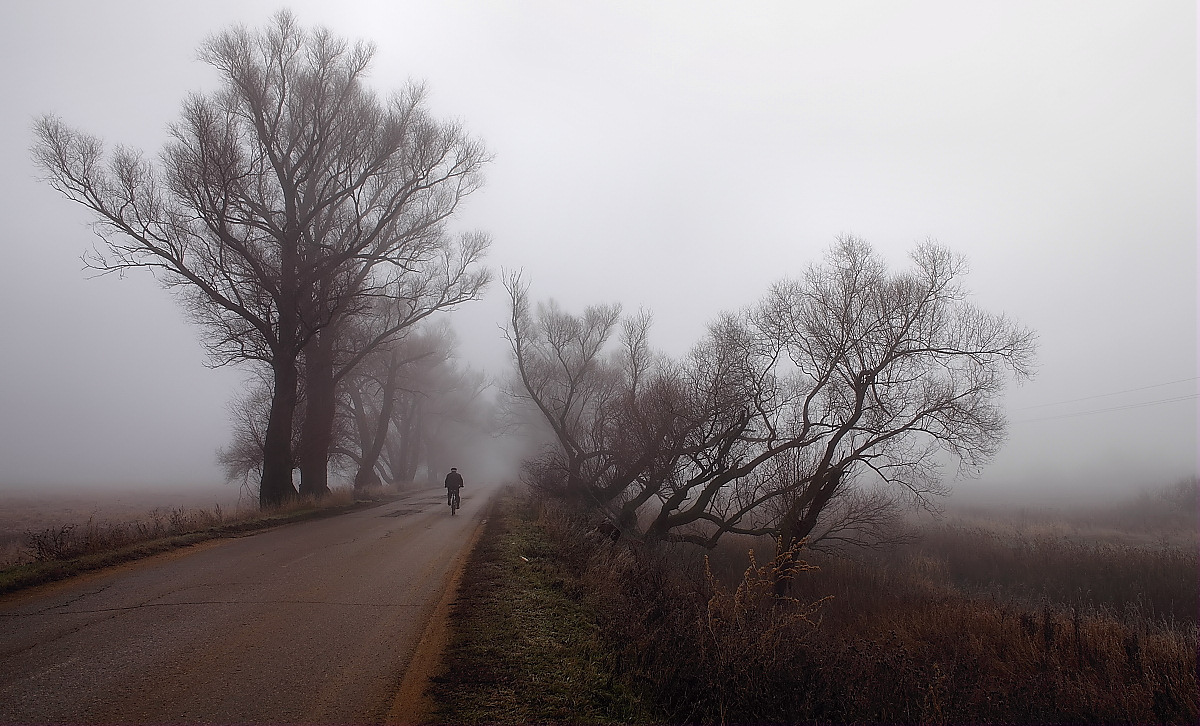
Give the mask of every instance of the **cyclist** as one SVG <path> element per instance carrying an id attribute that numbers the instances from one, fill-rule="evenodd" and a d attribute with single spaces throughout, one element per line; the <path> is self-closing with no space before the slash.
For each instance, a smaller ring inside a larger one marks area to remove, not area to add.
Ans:
<path id="1" fill-rule="evenodd" d="M 458 473 L 457 468 L 452 467 L 450 472 L 445 476 L 445 486 L 447 490 L 447 499 L 448 505 L 452 505 L 454 499 L 459 498 L 459 491 L 464 485 L 463 477 Z"/>

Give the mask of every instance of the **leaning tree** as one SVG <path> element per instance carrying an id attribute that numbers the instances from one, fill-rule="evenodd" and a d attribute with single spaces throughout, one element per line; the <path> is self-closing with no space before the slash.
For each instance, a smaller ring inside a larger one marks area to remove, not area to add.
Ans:
<path id="1" fill-rule="evenodd" d="M 371 337 L 380 345 L 431 308 L 441 309 L 478 295 L 487 275 L 475 268 L 487 245 L 483 237 L 450 240 L 443 225 L 464 195 L 476 188 L 488 153 L 456 125 L 437 122 L 426 111 L 422 89 L 412 86 L 383 102 L 362 82 L 374 52 L 370 43 L 349 44 L 323 29 L 305 30 L 283 11 L 261 32 L 238 27 L 213 36 L 201 46 L 200 57 L 219 72 L 222 85 L 216 93 L 190 95 L 157 164 L 122 146 L 106 156 L 101 140 L 69 128 L 52 115 L 37 121 L 34 155 L 53 187 L 95 213 L 103 243 L 84 259 L 101 273 L 147 267 L 179 295 L 201 326 L 215 366 L 250 360 L 268 369 L 271 394 L 262 440 L 261 504 L 272 505 L 296 494 L 291 472 L 298 462 L 293 447 L 303 352 L 311 359 L 304 370 L 314 373 L 311 426 L 332 418 L 331 341 L 324 333 L 385 297 L 395 302 L 395 316 Z M 327 444 L 309 463 L 323 471 L 328 454 Z M 306 434 L 325 445 L 328 437 L 323 429 Z"/>
<path id="2" fill-rule="evenodd" d="M 721 316 L 687 357 L 677 363 L 648 353 L 644 322 L 628 321 L 619 348 L 604 350 L 618 323 L 616 312 L 603 307 L 575 317 L 546 304 L 535 310 L 518 277 L 507 280 L 512 306 L 508 335 L 517 371 L 514 393 L 540 413 L 553 435 L 554 446 L 532 464 L 533 474 L 551 490 L 583 502 L 631 534 L 654 541 L 684 541 L 712 548 L 725 533 L 774 535 L 786 557 L 800 541 L 821 539 L 861 541 L 900 496 L 919 502 L 942 490 L 941 469 L 947 455 L 967 471 L 976 470 L 994 455 L 1006 432 L 1001 400 L 1006 379 L 1031 376 L 1036 337 L 1029 329 L 972 305 L 960 281 L 967 270 L 962 258 L 931 242 L 916 248 L 910 269 L 893 273 L 863 240 L 844 237 L 798 280 L 776 284 L 755 308 Z"/>

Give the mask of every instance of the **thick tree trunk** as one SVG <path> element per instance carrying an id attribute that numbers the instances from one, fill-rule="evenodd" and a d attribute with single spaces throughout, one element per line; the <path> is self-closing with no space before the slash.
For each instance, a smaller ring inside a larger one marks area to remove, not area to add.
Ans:
<path id="1" fill-rule="evenodd" d="M 816 526 L 820 514 L 838 487 L 842 474 L 841 470 L 833 470 L 814 482 L 811 494 L 799 498 L 793 508 L 785 514 L 780 531 L 779 548 L 780 563 L 775 573 L 776 577 L 774 585 L 775 596 L 782 598 L 788 594 L 796 566 L 796 545 L 810 534 Z"/>
<path id="2" fill-rule="evenodd" d="M 298 374 L 295 361 L 284 356 L 279 356 L 274 365 L 274 386 L 268 423 L 264 439 L 262 478 L 260 484 L 260 507 L 266 508 L 279 505 L 296 497 L 297 492 L 292 482 L 293 463 L 291 441 L 297 397 Z"/>
<path id="3" fill-rule="evenodd" d="M 267 429 L 264 437 L 262 478 L 260 484 L 260 507 L 265 508 L 280 505 L 296 497 L 297 492 L 292 480 L 293 461 L 292 440 L 298 397 L 299 377 L 297 363 L 299 318 L 296 302 L 299 297 L 295 237 L 293 233 L 281 246 L 280 275 L 280 287 L 278 301 L 278 324 L 272 362 L 274 385 Z"/>
<path id="4" fill-rule="evenodd" d="M 411 482 L 412 478 L 406 478 L 403 471 L 398 464 L 402 459 L 400 455 L 399 447 L 394 437 L 390 437 L 386 440 L 385 447 L 385 451 L 381 456 L 382 464 L 381 468 L 386 468 L 385 476 L 390 483 Z"/>
<path id="5" fill-rule="evenodd" d="M 357 385 L 348 385 L 345 390 L 347 403 L 354 423 L 358 441 L 359 450 L 364 451 L 368 449 L 373 438 L 373 434 L 370 417 L 360 389 Z"/>
<path id="6" fill-rule="evenodd" d="M 327 328 L 313 336 L 305 350 L 305 380 L 306 406 L 299 447 L 299 462 L 301 473 L 300 495 L 304 496 L 323 497 L 329 494 L 328 475 L 329 452 L 332 444 L 336 401 L 336 384 L 334 376 L 333 343 L 335 336 L 333 329 Z"/>

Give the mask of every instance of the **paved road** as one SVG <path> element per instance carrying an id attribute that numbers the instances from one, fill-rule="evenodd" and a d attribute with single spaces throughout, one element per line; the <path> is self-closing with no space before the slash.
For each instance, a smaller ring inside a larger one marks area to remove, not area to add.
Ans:
<path id="1" fill-rule="evenodd" d="M 407 664 L 450 571 L 482 516 L 493 487 L 464 488 L 462 510 L 452 519 L 442 489 L 422 490 L 388 505 L 321 520 L 287 526 L 236 539 L 219 540 L 0 599 L 0 722 L 282 722 L 359 723 L 385 720 Z"/>

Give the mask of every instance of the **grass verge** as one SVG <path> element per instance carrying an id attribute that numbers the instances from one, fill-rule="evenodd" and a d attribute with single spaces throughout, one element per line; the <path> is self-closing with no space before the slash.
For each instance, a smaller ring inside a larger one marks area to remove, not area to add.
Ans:
<path id="1" fill-rule="evenodd" d="M 746 564 L 740 540 L 704 559 L 694 551 L 611 542 L 597 534 L 594 521 L 559 506 L 509 492 L 499 501 L 466 568 L 452 613 L 450 641 L 432 691 L 435 721 L 445 723 L 1197 723 L 1200 701 L 1196 678 L 1196 620 L 1177 617 L 1169 607 L 1147 604 L 1147 592 L 1128 602 L 1127 587 L 1106 587 L 1102 577 L 1085 578 L 1097 601 L 1044 588 L 1039 602 L 1031 602 L 1029 584 L 990 576 L 990 588 L 964 587 L 951 556 L 943 563 L 940 546 L 948 542 L 956 558 L 963 549 L 990 563 L 995 543 L 981 532 L 933 533 L 921 550 L 859 560 L 811 555 L 811 565 L 793 582 L 794 601 L 773 598 L 769 565 Z M 1135 570 L 1151 570 L 1144 552 L 1124 549 L 1067 545 L 1060 547 L 1084 574 L 1108 569 L 1134 581 Z M 1010 552 L 1013 568 L 1031 571 L 1054 565 L 1047 545 Z M 1174 552 L 1162 551 L 1160 566 L 1178 570 Z M 1133 559 L 1118 568 L 1113 559 Z"/>
<path id="2" fill-rule="evenodd" d="M 577 580 L 565 570 L 543 528 L 539 526 L 537 508 L 509 489 L 496 499 L 479 543 L 467 563 L 451 613 L 451 633 L 439 672 L 432 680 L 433 717 L 439 723 L 620 723 L 658 721 L 622 681 L 614 678 L 616 656 L 602 635 L 595 610 L 588 603 Z"/>
<path id="3" fill-rule="evenodd" d="M 379 505 L 387 499 L 340 502 L 332 505 L 306 504 L 296 508 L 264 512 L 234 521 L 147 539 L 74 556 L 59 558 L 49 557 L 0 569 L 0 595 L 39 585 L 69 578 L 82 573 L 97 570 L 213 539 L 233 537 L 282 525 L 337 515 Z"/>

